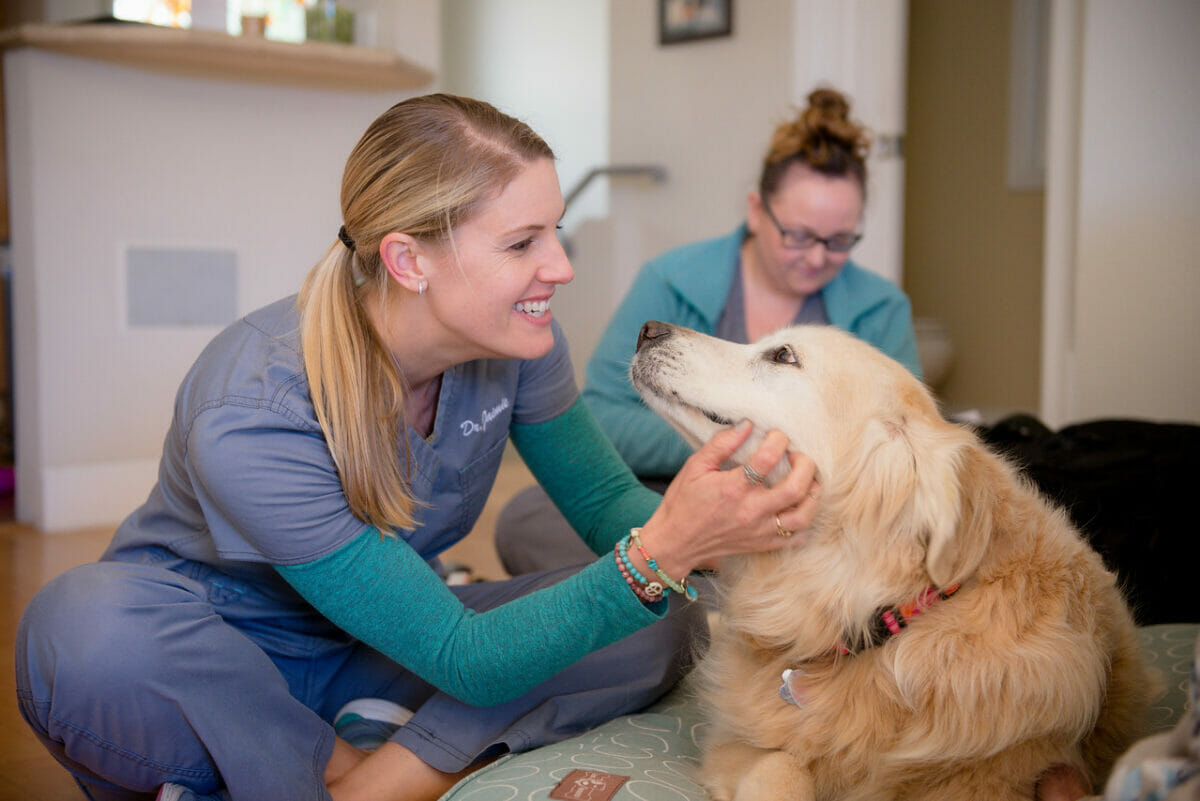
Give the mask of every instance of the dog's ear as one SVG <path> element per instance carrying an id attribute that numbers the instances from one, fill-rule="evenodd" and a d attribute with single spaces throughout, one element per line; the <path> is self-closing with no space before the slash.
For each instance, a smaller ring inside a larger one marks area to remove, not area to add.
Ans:
<path id="1" fill-rule="evenodd" d="M 975 572 L 989 542 L 994 504 L 987 479 L 991 465 L 982 457 L 979 444 L 964 430 L 939 419 L 899 415 L 872 420 L 858 434 L 838 463 L 840 469 L 833 497 L 841 499 L 840 513 L 860 532 L 877 532 L 876 548 L 905 548 L 919 543 L 924 549 L 924 570 L 938 588 L 953 586 Z"/>
<path id="2" fill-rule="evenodd" d="M 920 529 L 912 526 L 911 503 L 917 487 L 917 464 L 907 437 L 906 424 L 902 419 L 884 419 L 876 418 L 856 431 L 832 462 L 833 469 L 825 476 L 827 494 L 838 503 L 838 514 L 849 526 L 867 536 L 876 537 L 871 547 L 890 548 L 898 541 L 910 541 L 920 534 Z"/>
<path id="3" fill-rule="evenodd" d="M 933 469 L 919 481 L 918 493 L 923 498 L 918 504 L 927 526 L 926 570 L 936 587 L 944 588 L 960 583 L 971 575 L 978 566 L 990 542 L 995 502 L 993 483 L 988 480 L 993 468 L 984 458 L 979 445 L 965 438 L 954 445 L 950 458 L 935 460 L 943 466 Z"/>

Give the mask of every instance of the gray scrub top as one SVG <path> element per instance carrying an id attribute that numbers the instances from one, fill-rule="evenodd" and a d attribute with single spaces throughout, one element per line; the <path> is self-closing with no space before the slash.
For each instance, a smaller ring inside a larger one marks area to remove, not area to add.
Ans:
<path id="1" fill-rule="evenodd" d="M 269 565 L 298 565 L 326 556 L 362 533 L 368 525 L 351 514 L 311 401 L 299 347 L 299 315 L 294 295 L 254 312 L 224 330 L 204 349 L 179 388 L 156 483 L 146 502 L 120 525 L 103 559 L 180 564 L 181 560 L 205 563 L 299 611 L 310 609 Z M 570 408 L 578 396 L 564 334 L 555 321 L 552 352 L 536 360 L 484 359 L 458 365 L 444 374 L 433 433 L 427 440 L 409 428 L 410 478 L 420 525 L 397 533 L 427 560 L 467 535 L 479 516 L 497 473 L 511 425 L 545 422 Z M 397 446 L 397 459 L 406 460 L 405 448 Z"/>

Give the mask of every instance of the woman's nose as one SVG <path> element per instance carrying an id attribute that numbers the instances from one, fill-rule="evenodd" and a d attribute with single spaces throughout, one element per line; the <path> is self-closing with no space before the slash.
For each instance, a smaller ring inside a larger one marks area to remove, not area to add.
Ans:
<path id="1" fill-rule="evenodd" d="M 548 261 L 539 273 L 539 278 L 546 283 L 559 284 L 569 283 L 574 277 L 574 270 L 561 244 L 557 243 Z"/>
<path id="2" fill-rule="evenodd" d="M 823 266 L 827 260 L 828 254 L 826 247 L 823 242 L 816 242 L 805 251 L 805 259 L 809 265 L 815 268 Z"/>

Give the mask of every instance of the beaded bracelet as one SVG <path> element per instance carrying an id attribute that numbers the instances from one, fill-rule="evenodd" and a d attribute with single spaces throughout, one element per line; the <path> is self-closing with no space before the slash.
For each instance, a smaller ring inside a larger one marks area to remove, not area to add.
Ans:
<path id="1" fill-rule="evenodd" d="M 626 582 L 640 600 L 645 603 L 653 603 L 662 600 L 662 596 L 661 592 L 657 597 L 652 597 L 642 585 L 637 583 L 630 574 L 622 562 L 619 556 L 614 549 L 614 557 L 619 571 Z"/>
<path id="2" fill-rule="evenodd" d="M 627 551 L 628 535 L 617 543 L 615 550 L 619 566 L 628 583 L 635 588 L 635 593 L 639 588 L 654 600 L 662 599 L 668 592 L 667 588 L 657 581 L 650 581 L 638 571 L 628 557 Z"/>
<path id="3" fill-rule="evenodd" d="M 697 599 L 698 593 L 695 588 L 688 584 L 686 577 L 677 582 L 670 577 L 659 567 L 654 559 L 647 553 L 640 539 L 640 527 L 631 528 L 629 538 L 655 574 L 673 591 L 685 595 L 688 599 L 693 601 Z"/>

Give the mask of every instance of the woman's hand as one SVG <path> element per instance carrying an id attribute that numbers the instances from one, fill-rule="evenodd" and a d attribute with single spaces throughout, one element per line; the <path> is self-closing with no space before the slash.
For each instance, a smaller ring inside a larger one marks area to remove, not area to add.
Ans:
<path id="1" fill-rule="evenodd" d="M 810 526 L 817 510 L 820 486 L 815 480 L 815 464 L 805 455 L 787 451 L 788 440 L 780 431 L 770 431 L 747 463 L 754 475 L 767 476 L 780 460 L 788 458 L 791 468 L 785 479 L 768 488 L 743 469 L 721 470 L 722 466 L 745 441 L 752 430 L 748 421 L 720 432 L 688 459 L 668 488 L 660 505 L 641 532 L 648 551 L 670 576 L 684 576 L 697 567 L 714 567 L 723 556 L 737 553 L 767 551 L 804 542 L 803 532 Z"/>

